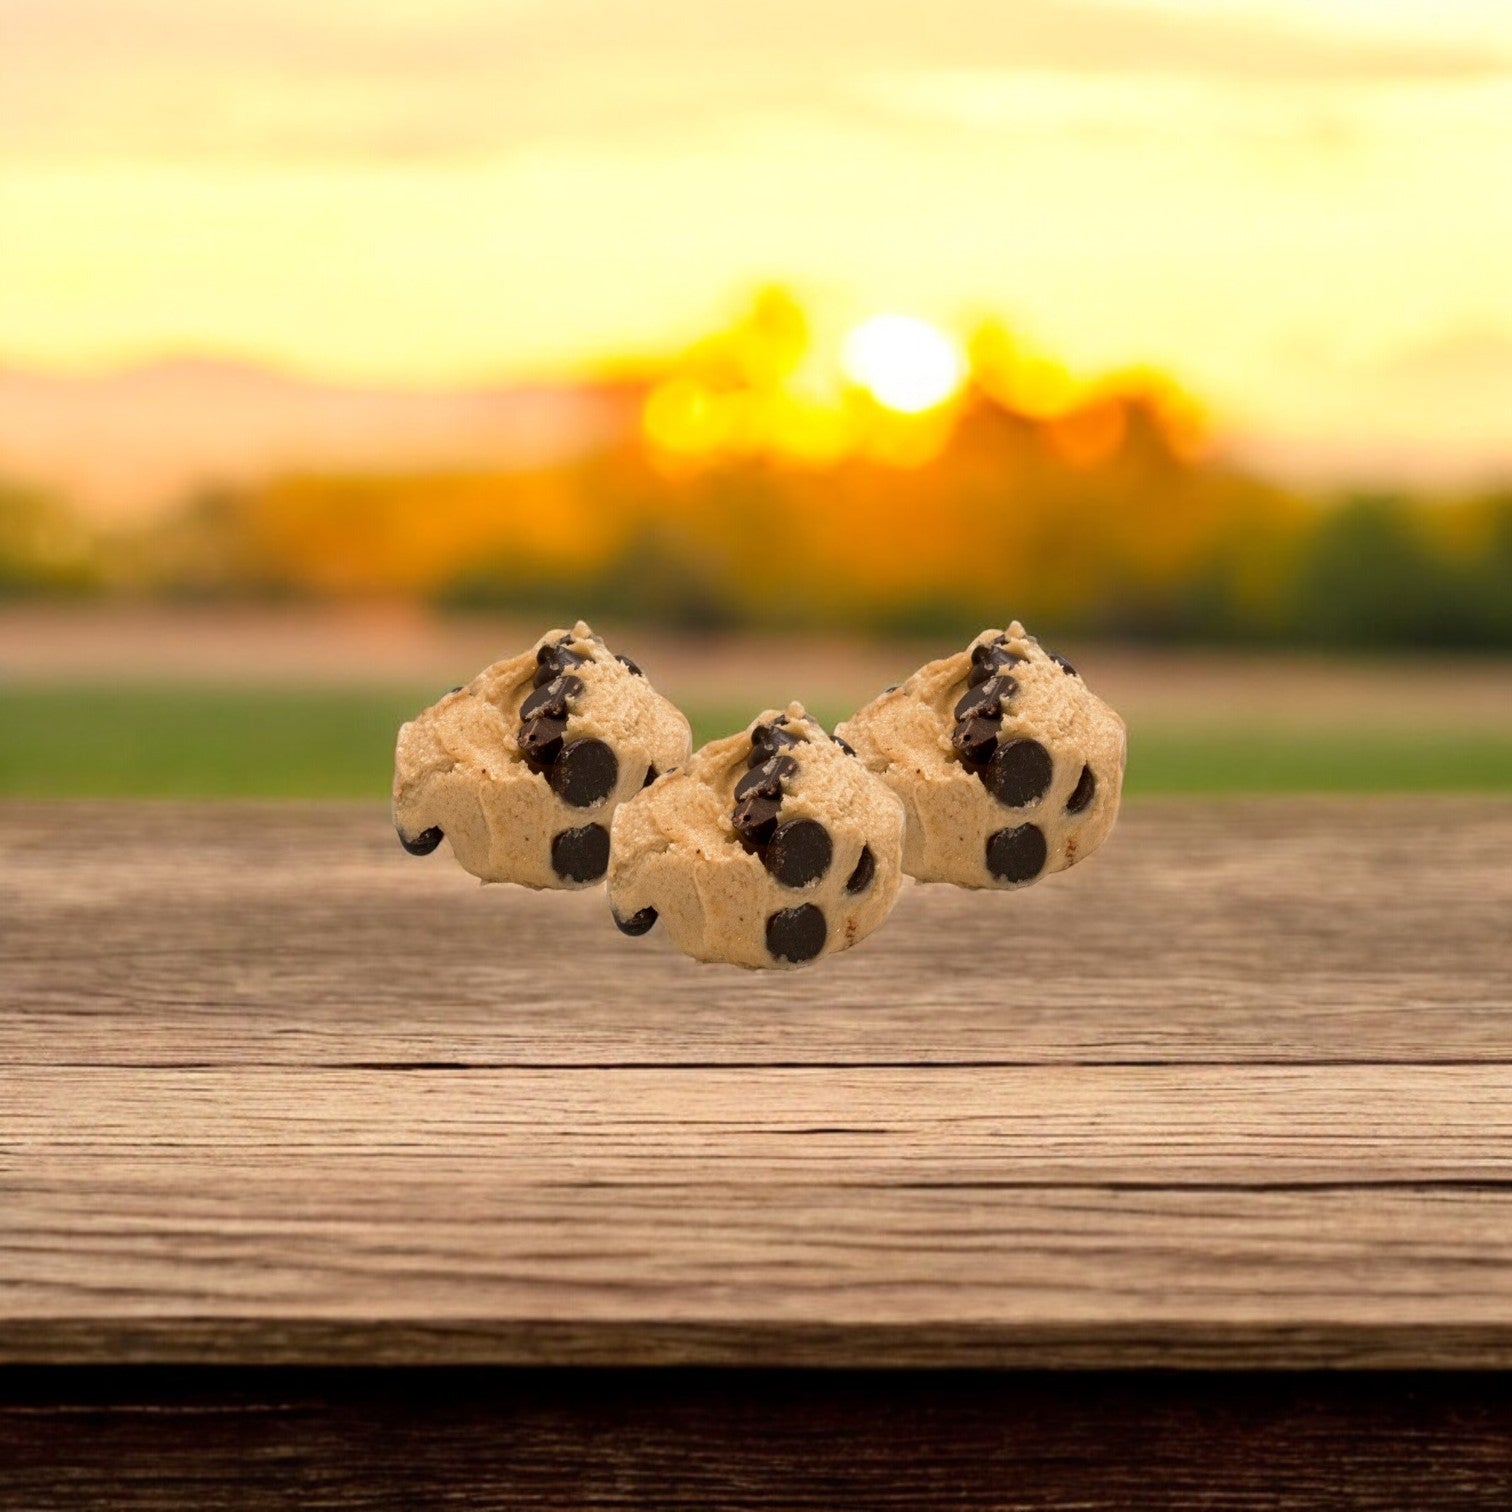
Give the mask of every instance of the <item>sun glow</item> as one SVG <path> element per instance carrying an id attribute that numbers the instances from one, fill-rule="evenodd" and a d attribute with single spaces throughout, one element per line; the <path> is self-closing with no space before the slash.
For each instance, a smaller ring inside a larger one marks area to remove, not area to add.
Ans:
<path id="1" fill-rule="evenodd" d="M 946 402 L 960 387 L 966 372 L 965 355 L 951 336 L 925 320 L 903 314 L 881 314 L 864 321 L 849 334 L 843 348 L 842 365 L 846 375 L 884 407 L 905 414 L 918 414 Z"/>

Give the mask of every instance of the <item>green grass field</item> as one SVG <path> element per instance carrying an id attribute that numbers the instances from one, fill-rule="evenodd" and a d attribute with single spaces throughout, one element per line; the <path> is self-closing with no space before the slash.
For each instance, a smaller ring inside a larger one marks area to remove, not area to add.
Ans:
<path id="1" fill-rule="evenodd" d="M 381 797 L 388 792 L 394 732 L 402 720 L 442 690 L 430 688 L 212 691 L 181 687 L 0 685 L 0 795 L 32 797 Z M 1290 792 L 1512 791 L 1512 731 L 1496 729 L 1424 734 L 1404 724 L 1390 729 L 1336 728 L 1315 737 L 1301 728 L 1253 726 L 1140 726 L 1131 731 L 1130 795 Z M 739 711 L 703 708 L 690 711 L 698 741 L 734 730 L 748 717 Z M 844 711 L 818 708 L 817 715 L 831 721 Z"/>

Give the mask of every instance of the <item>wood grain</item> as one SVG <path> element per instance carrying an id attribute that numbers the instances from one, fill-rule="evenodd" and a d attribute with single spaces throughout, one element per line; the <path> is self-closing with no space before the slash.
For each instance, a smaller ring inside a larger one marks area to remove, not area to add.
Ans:
<path id="1" fill-rule="evenodd" d="M 882 936 L 800 978 L 697 968 L 609 928 L 598 896 L 540 897 L 470 885 L 442 858 L 406 859 L 377 811 L 309 806 L 11 805 L 0 815 L 0 1362 L 71 1362 L 1193 1366 L 1512 1366 L 1512 803 L 1379 800 L 1136 806 L 1104 857 L 1013 898 L 914 888 Z"/>
<path id="2" fill-rule="evenodd" d="M 1096 859 L 1014 896 L 911 887 L 885 930 L 814 975 L 748 974 L 680 961 L 655 936 L 627 941 L 606 925 L 601 893 L 542 896 L 476 885 L 442 851 L 420 861 L 402 854 L 381 809 L 311 805 L 0 805 L 0 1063 L 107 1065 L 793 1065 L 1512 1061 L 1507 918 L 1512 917 L 1512 802 L 1488 799 L 1380 800 L 1137 804 Z"/>
<path id="3" fill-rule="evenodd" d="M 1512 1499 L 1512 1394 L 1505 1378 L 1362 1376 L 891 1374 L 883 1380 L 847 1373 L 687 1372 L 654 1372 L 487 1372 L 117 1372 L 85 1380 L 53 1371 L 0 1392 L 0 1508 L 29 1512 L 60 1509 L 381 1508 L 557 1509 L 694 1508 L 707 1512 L 781 1508 L 796 1512 L 934 1507 L 1105 1512 L 1158 1507 L 1184 1512 L 1280 1507 L 1502 1512 Z"/>

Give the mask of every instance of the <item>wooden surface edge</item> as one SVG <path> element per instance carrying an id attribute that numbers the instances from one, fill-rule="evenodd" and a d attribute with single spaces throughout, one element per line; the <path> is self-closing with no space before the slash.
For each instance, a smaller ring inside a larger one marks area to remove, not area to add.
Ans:
<path id="1" fill-rule="evenodd" d="M 419 1367 L 508 1367 L 833 1369 L 1172 1370 L 1512 1371 L 1512 1324 L 1340 1324 L 1327 1320 L 1274 1326 L 1190 1321 L 1135 1325 L 1096 1323 L 1024 1327 L 996 1324 L 785 1325 L 768 1319 L 757 1323 L 462 1320 L 424 1323 L 189 1317 L 142 1320 L 9 1319 L 0 1326 L 0 1367 L 8 1369 L 62 1366 Z"/>
<path id="2" fill-rule="evenodd" d="M 465 1505 L 476 1512 L 571 1509 L 832 1512 L 838 1507 L 1039 1512 L 1157 1507 L 1193 1512 L 1289 1507 L 1502 1512 L 1512 1501 L 1512 1398 L 1507 1377 L 1469 1373 L 897 1372 L 838 1371 L 166 1370 L 120 1368 L 0 1372 L 0 1510 L 22 1512 L 310 1507 L 363 1509 Z"/>

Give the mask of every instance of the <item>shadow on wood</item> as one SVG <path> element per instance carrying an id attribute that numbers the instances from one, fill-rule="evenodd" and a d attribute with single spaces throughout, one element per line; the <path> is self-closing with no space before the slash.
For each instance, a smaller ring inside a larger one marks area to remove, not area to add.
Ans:
<path id="1" fill-rule="evenodd" d="M 181 1371 L 13 1372 L 0 1389 L 0 1508 L 44 1512 L 54 1508 L 373 1507 L 564 1508 L 834 1509 L 948 1505 L 960 1508 L 1051 1508 L 1348 1506 L 1353 1509 L 1504 1508 L 1512 1496 L 1512 1382 L 1494 1376 L 1107 1374 L 769 1372 Z"/>

